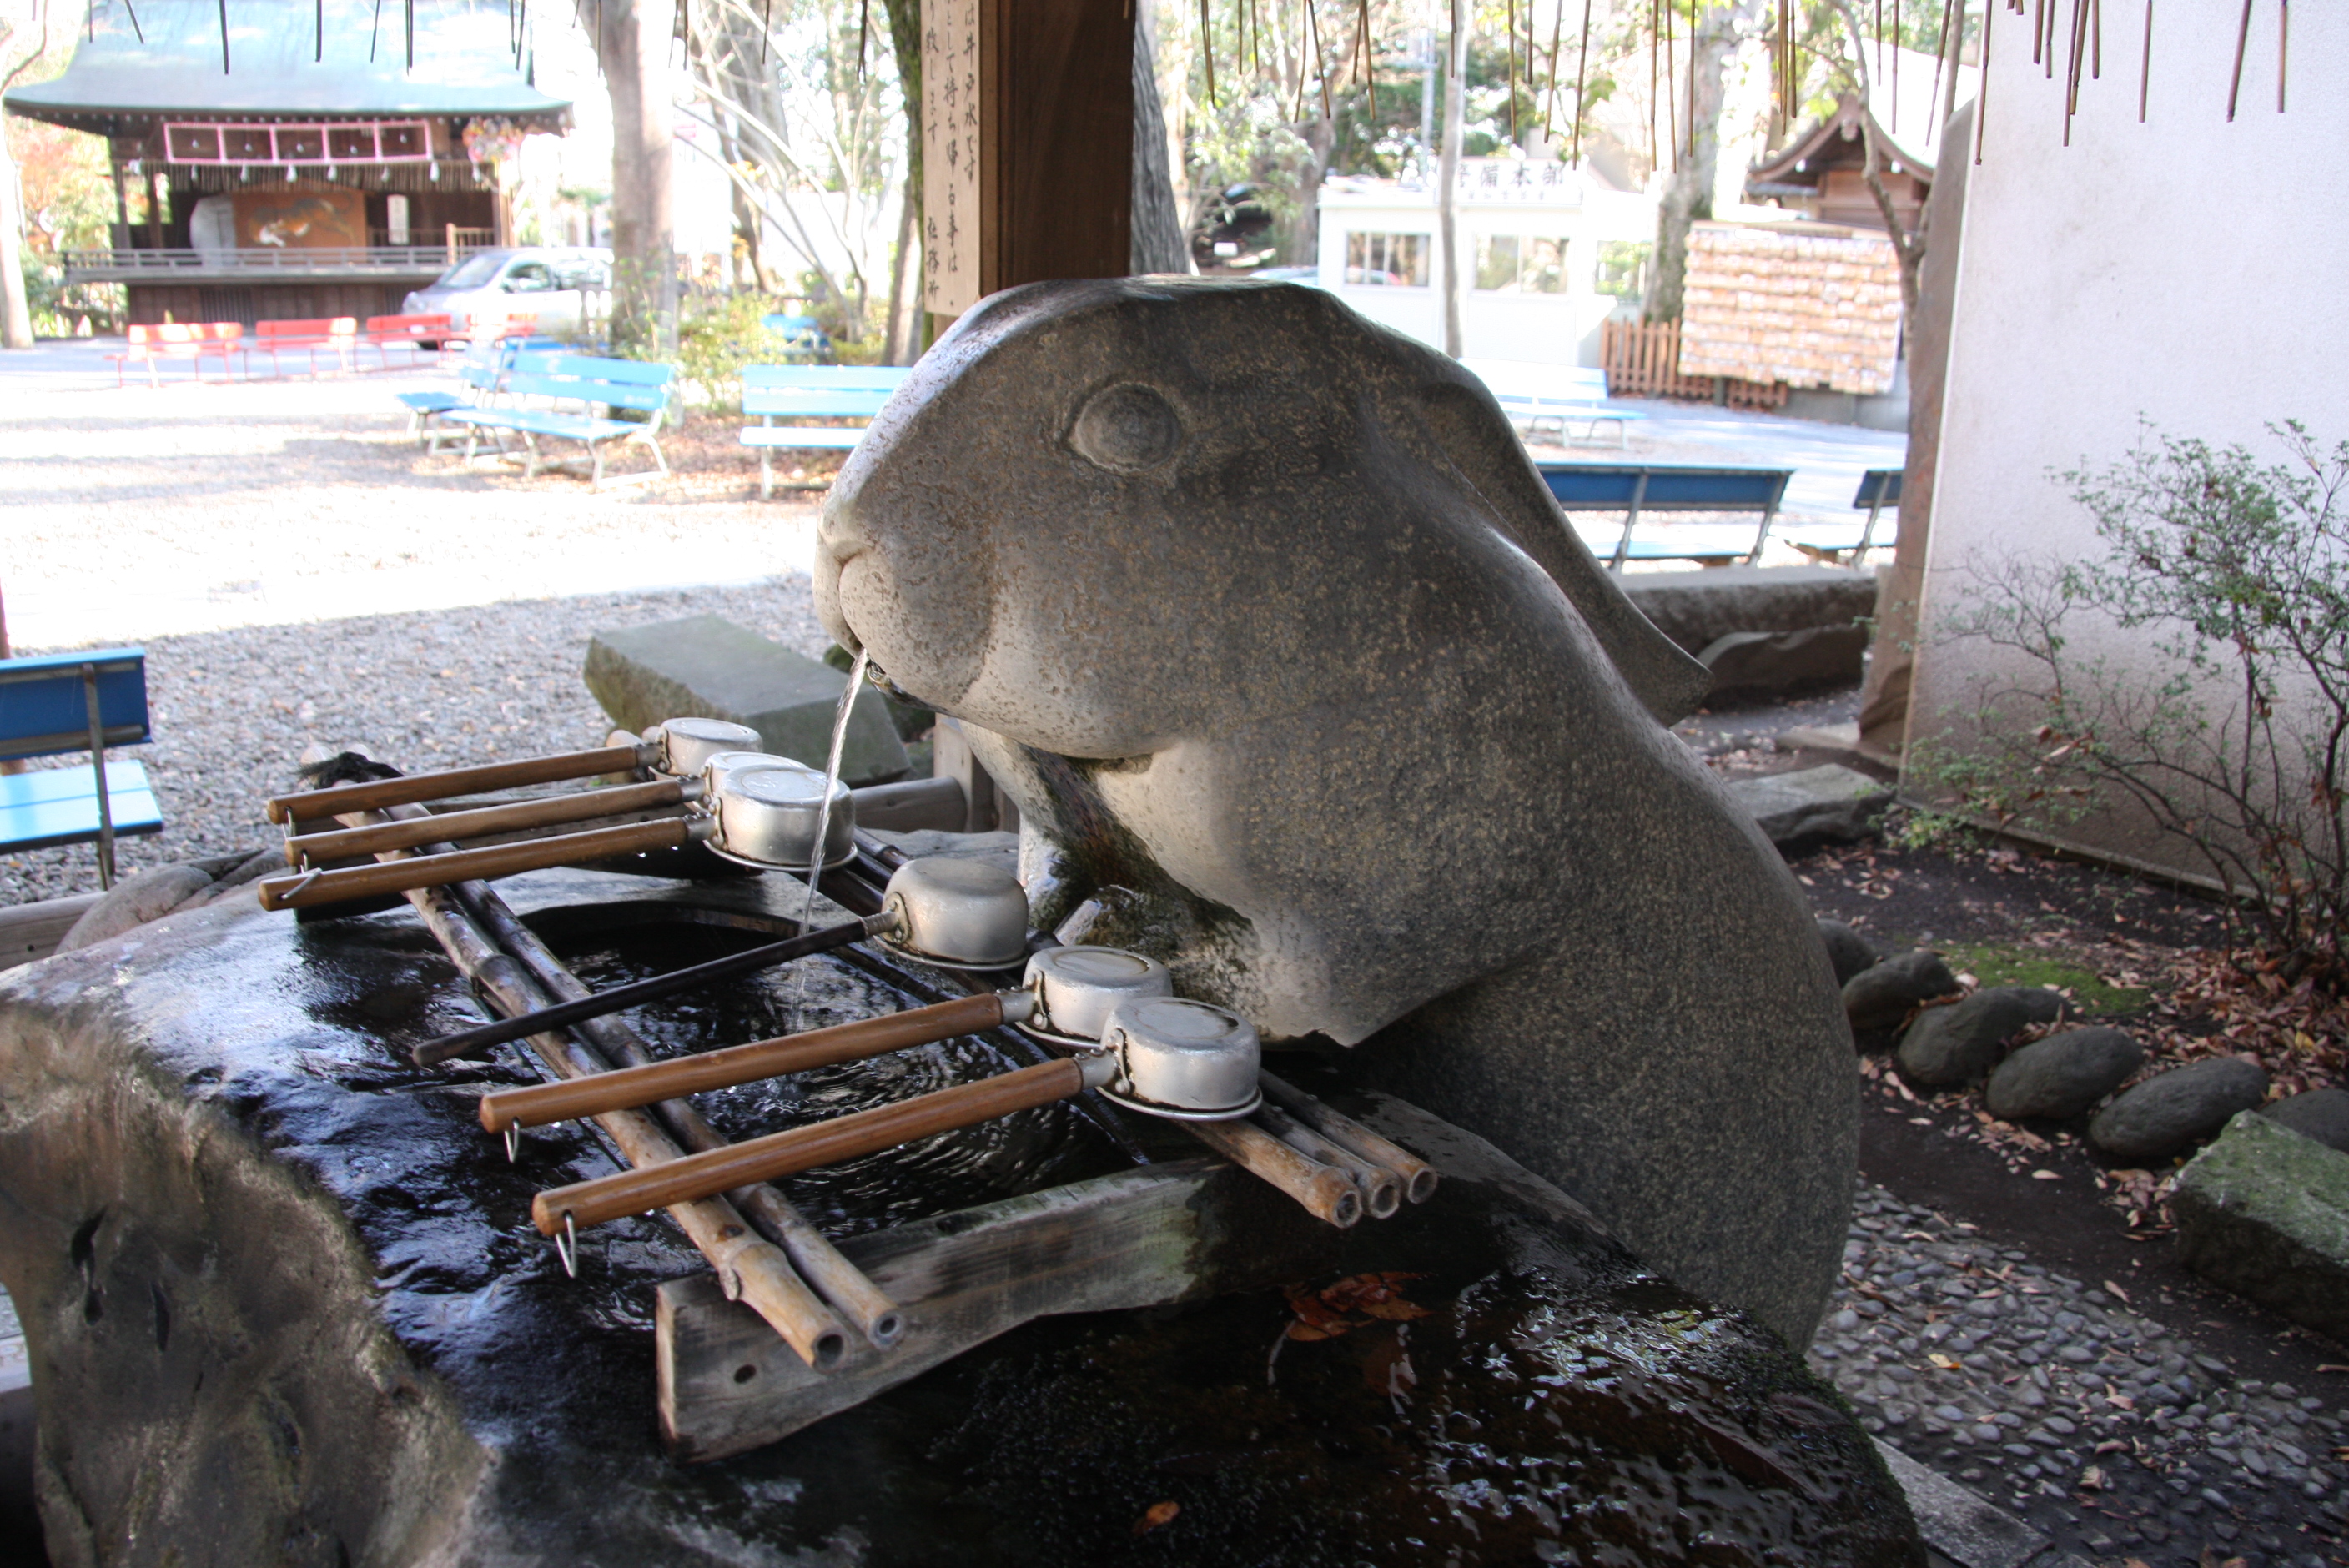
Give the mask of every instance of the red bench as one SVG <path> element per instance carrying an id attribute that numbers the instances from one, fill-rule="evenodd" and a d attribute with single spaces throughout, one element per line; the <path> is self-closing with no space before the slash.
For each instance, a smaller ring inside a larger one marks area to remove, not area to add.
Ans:
<path id="1" fill-rule="evenodd" d="M 272 375 L 281 375 L 280 354 L 297 349 L 305 351 L 309 359 L 310 373 L 316 374 L 316 352 L 321 348 L 332 349 L 338 364 L 351 368 L 354 351 L 358 342 L 359 325 L 356 317 L 262 321 L 257 324 L 254 335 L 244 347 L 249 367 L 252 354 L 267 351 L 272 360 Z"/>
<path id="2" fill-rule="evenodd" d="M 204 324 L 170 324 L 129 326 L 126 349 L 104 356 L 118 366 L 118 387 L 124 385 L 124 367 L 129 363 L 143 363 L 148 368 L 151 386 L 160 386 L 155 366 L 160 359 L 183 358 L 193 360 L 195 378 L 201 379 L 202 358 L 216 354 L 222 361 L 223 379 L 230 377 L 229 354 L 241 347 L 243 327 L 239 322 Z"/>
<path id="3" fill-rule="evenodd" d="M 403 346 L 415 356 L 429 351 L 437 353 L 454 336 L 452 317 L 446 314 L 376 316 L 367 318 L 363 342 L 378 348 L 383 368 L 388 369 L 388 350 L 394 346 Z"/>

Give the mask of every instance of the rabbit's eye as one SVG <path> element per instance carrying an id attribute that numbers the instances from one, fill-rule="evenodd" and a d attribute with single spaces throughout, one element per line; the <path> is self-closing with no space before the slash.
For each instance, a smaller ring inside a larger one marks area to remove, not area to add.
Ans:
<path id="1" fill-rule="evenodd" d="M 1149 387 L 1123 383 L 1093 394 L 1079 411 L 1070 429 L 1068 444 L 1079 455 L 1097 466 L 1118 473 L 1139 473 L 1158 467 L 1170 459 L 1181 445 L 1183 433 L 1180 419 L 1165 397 Z"/>

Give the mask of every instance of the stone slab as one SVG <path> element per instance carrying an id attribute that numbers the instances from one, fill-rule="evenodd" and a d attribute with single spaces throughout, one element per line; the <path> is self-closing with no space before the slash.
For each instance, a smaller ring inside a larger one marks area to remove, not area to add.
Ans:
<path id="1" fill-rule="evenodd" d="M 1787 695 L 1858 683 L 1869 638 L 1865 627 L 1846 624 L 1816 626 L 1785 631 L 1733 632 L 1722 634 L 1699 653 L 1699 659 L 1714 676 L 1713 696 Z"/>
<path id="2" fill-rule="evenodd" d="M 1511 1486 L 1568 1442 L 1647 1530 L 1713 1531 L 1821 1564 L 1921 1564 L 1908 1509 L 1839 1398 L 1758 1323 L 1673 1288 L 1561 1203 L 1531 1202 L 1525 1179 L 1484 1181 L 1413 1129 L 1447 1175 L 1432 1202 L 1339 1237 L 1340 1258 L 1308 1279 L 1401 1268 L 1426 1316 L 1286 1347 L 1269 1377 L 1290 1309 L 1278 1293 L 1218 1296 L 1169 1315 L 1104 1314 L 1033 1323 L 794 1438 L 710 1464 L 677 1466 L 661 1454 L 653 1413 L 655 1292 L 704 1267 L 662 1220 L 624 1220 L 590 1235 L 573 1280 L 527 1220 L 533 1191 L 611 1168 L 596 1139 L 571 1126 L 533 1130 L 512 1166 L 473 1118 L 480 1090 L 528 1079 L 505 1059 L 428 1074 L 408 1066 L 406 1048 L 472 1012 L 466 985 L 407 910 L 309 925 L 233 901 L 191 910 L 0 978 L 0 1275 L 25 1316 L 41 1422 L 36 1484 L 57 1560 L 76 1563 L 565 1564 L 929 1563 L 1049 1568 L 1123 1560 L 1145 1510 L 1179 1500 L 1168 1560 L 1210 1568 L 1386 1559 L 1405 1533 L 1464 1562 L 1532 1562 L 1573 1511 L 1560 1481 L 1550 1514 L 1514 1506 L 1452 1524 L 1454 1489 Z M 567 871 L 502 882 L 504 897 L 554 943 L 600 945 L 662 917 L 690 944 L 719 925 L 771 933 L 799 912 L 789 878 L 698 884 Z M 1245 1486 L 1158 1461 L 1259 1444 L 1282 1457 Z M 1485 1462 L 1460 1458 L 1458 1412 L 1473 1413 Z M 1337 1458 L 1319 1458 L 1322 1432 L 1346 1434 Z"/>
<path id="3" fill-rule="evenodd" d="M 1847 626 L 1875 613 L 1876 585 L 1872 573 L 1818 567 L 1734 566 L 1707 570 L 1628 573 L 1622 579 L 1623 593 L 1663 634 L 1690 654 L 1698 654 L 1723 636 L 1737 633 L 1774 633 L 1827 626 Z"/>
<path id="4" fill-rule="evenodd" d="M 716 615 L 700 615 L 597 633 L 591 638 L 583 673 L 586 686 L 616 725 L 636 732 L 672 717 L 699 716 L 742 723 L 759 731 L 765 749 L 822 769 L 828 754 L 831 731 L 845 677 L 842 673 Z M 843 753 L 843 779 L 854 787 L 891 781 L 908 772 L 907 755 L 879 692 L 870 687 L 858 694 Z"/>
<path id="5" fill-rule="evenodd" d="M 1878 1438 L 1878 1451 L 1907 1498 L 1926 1544 L 1939 1556 L 1960 1568 L 2085 1568 L 2076 1556 L 2064 1552 L 2024 1521 L 1991 1503 L 1963 1485 L 1911 1459 Z"/>
<path id="6" fill-rule="evenodd" d="M 1891 804 L 1894 794 L 1877 779 L 1836 763 L 1815 768 L 1726 782 L 1728 794 L 1749 812 L 1772 842 L 1782 846 L 1821 839 L 1852 842 L 1866 836 L 1874 819 Z"/>
<path id="7" fill-rule="evenodd" d="M 2199 1274 L 2321 1333 L 2349 1343 L 2349 1156 L 2282 1126 L 2251 1110 L 2234 1115 L 2219 1139 L 2187 1165 L 2177 1179 L 2172 1200 L 2182 1260 Z"/>

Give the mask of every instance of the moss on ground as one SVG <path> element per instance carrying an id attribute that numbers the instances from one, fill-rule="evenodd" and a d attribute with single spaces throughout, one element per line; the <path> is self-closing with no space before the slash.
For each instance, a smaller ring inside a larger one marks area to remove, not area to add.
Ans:
<path id="1" fill-rule="evenodd" d="M 2150 993 L 2142 987 L 2115 986 L 2087 968 L 2064 961 L 2042 950 L 1998 944 L 1936 944 L 1952 970 L 1972 974 L 1982 986 L 2054 986 L 2069 992 L 2081 1014 L 2125 1014 L 2141 1011 L 2149 1004 Z"/>

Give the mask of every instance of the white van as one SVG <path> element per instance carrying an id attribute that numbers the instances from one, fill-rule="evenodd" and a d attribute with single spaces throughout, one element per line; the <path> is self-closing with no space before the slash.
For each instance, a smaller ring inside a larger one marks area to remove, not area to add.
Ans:
<path id="1" fill-rule="evenodd" d="M 476 321 L 497 322 L 516 315 L 534 315 L 536 334 L 556 336 L 578 329 L 587 297 L 610 291 L 612 257 L 609 249 L 526 247 L 483 250 L 467 257 L 425 289 L 408 294 L 401 308 L 404 315 L 448 314 L 460 330 L 471 330 Z"/>

